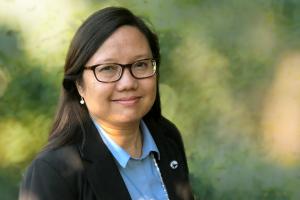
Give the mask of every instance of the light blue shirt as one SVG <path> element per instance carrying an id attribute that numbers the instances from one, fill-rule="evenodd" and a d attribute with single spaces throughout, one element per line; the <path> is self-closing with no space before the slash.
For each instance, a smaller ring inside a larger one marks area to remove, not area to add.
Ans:
<path id="1" fill-rule="evenodd" d="M 145 123 L 141 120 L 140 128 L 143 135 L 143 139 L 142 156 L 139 158 L 133 158 L 122 148 L 112 140 L 99 124 L 94 121 L 94 122 L 103 141 L 106 145 L 114 157 L 121 175 L 126 185 L 130 195 L 133 200 L 162 200 L 167 199 L 167 195 L 164 189 L 160 174 L 154 158 L 153 152 L 157 152 L 159 159 L 159 152 L 157 147 Z"/>

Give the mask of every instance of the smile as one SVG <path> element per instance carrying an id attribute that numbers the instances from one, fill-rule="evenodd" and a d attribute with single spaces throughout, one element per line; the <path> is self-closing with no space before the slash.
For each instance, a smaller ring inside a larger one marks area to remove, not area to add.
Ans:
<path id="1" fill-rule="evenodd" d="M 112 101 L 120 104 L 128 106 L 133 105 L 137 103 L 138 103 L 138 101 L 142 98 L 139 96 L 132 96 L 130 97 L 126 97 L 122 98 L 114 99 Z"/>

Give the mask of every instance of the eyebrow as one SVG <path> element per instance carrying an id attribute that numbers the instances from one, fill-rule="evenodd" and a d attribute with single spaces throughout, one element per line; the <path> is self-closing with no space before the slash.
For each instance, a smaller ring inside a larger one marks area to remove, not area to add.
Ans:
<path id="1" fill-rule="evenodd" d="M 154 57 L 153 56 L 148 54 L 139 54 L 141 55 L 137 55 L 132 58 L 130 62 L 133 62 L 139 60 L 150 58 Z M 109 58 L 95 62 L 98 63 L 104 63 L 102 64 L 109 63 L 120 63 L 116 61 L 119 59 L 115 58 Z"/>

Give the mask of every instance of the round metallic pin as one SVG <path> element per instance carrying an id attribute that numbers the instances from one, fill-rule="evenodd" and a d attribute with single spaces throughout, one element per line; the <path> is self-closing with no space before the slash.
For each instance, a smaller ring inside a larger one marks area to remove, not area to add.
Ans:
<path id="1" fill-rule="evenodd" d="M 176 169 L 178 166 L 178 162 L 175 160 L 174 160 L 170 162 L 170 166 L 172 169 Z"/>

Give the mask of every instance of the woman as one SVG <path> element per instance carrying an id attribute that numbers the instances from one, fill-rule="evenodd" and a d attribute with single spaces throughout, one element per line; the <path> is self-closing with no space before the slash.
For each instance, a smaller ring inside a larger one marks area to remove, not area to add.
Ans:
<path id="1" fill-rule="evenodd" d="M 19 199 L 36 199 L 40 200 L 53 199 L 69 200 L 73 199 L 97 200 L 122 199 L 193 199 L 189 182 L 187 162 L 181 137 L 175 126 L 161 115 L 159 91 L 158 86 L 158 72 L 160 61 L 159 45 L 157 37 L 145 24 L 142 20 L 124 8 L 108 7 L 93 14 L 83 23 L 76 33 L 71 43 L 66 60 L 61 99 L 56 118 L 46 147 L 31 164 L 24 177 L 20 190 Z"/>

